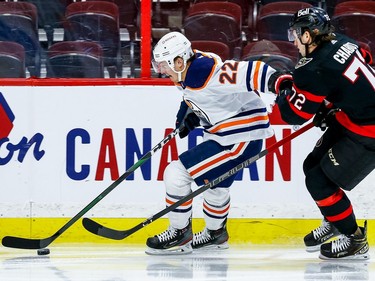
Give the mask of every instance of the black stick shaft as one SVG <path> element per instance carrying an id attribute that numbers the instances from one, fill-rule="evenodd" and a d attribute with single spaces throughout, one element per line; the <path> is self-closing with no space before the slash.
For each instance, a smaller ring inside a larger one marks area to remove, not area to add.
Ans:
<path id="1" fill-rule="evenodd" d="M 159 150 L 179 133 L 180 129 L 179 127 L 173 131 L 154 147 L 140 159 L 122 175 L 102 192 L 93 200 L 78 213 L 72 218 L 55 233 L 51 236 L 47 238 L 41 239 L 33 239 L 17 237 L 9 236 L 5 236 L 2 240 L 2 245 L 6 247 L 14 248 L 29 249 L 38 249 L 43 248 L 47 246 L 51 243 L 63 233 L 86 213 L 91 209 L 98 203 L 131 174 L 139 167 L 148 160 Z"/>
<path id="2" fill-rule="evenodd" d="M 128 230 L 116 230 L 108 228 L 88 218 L 83 218 L 83 224 L 86 229 L 91 232 L 97 235 L 111 239 L 120 240 L 125 238 L 139 230 L 185 203 L 208 189 L 213 187 L 235 174 L 239 171 L 245 168 L 254 162 L 263 157 L 269 153 L 274 152 L 278 148 L 305 132 L 314 126 L 313 123 L 310 123 L 305 126 L 294 132 L 288 136 L 270 146 L 269 148 L 262 151 L 258 154 L 252 157 L 238 165 L 219 177 L 204 185 L 175 203 L 162 210 L 139 224 Z"/>

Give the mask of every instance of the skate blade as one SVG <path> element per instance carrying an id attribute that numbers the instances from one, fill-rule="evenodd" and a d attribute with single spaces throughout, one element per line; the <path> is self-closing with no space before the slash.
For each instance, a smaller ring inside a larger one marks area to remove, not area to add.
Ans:
<path id="1" fill-rule="evenodd" d="M 191 245 L 186 246 L 186 245 L 182 246 L 173 247 L 169 249 L 155 249 L 148 247 L 147 248 L 145 251 L 146 254 L 151 255 L 182 255 L 191 254 L 193 251 Z"/>
<path id="2" fill-rule="evenodd" d="M 314 246 L 306 246 L 306 252 L 312 253 L 315 252 L 320 251 L 320 249 L 321 243 L 320 245 Z"/>
<path id="3" fill-rule="evenodd" d="M 325 256 L 321 254 L 319 256 L 320 259 L 325 260 L 338 261 L 343 260 L 347 261 L 348 260 L 366 260 L 370 259 L 370 254 L 368 253 L 364 253 L 366 254 L 353 255 L 345 257 L 337 258 L 330 258 Z"/>
<path id="4" fill-rule="evenodd" d="M 229 246 L 227 242 L 217 245 L 208 245 L 203 247 L 197 248 L 193 248 L 194 251 L 205 251 L 210 250 L 208 251 L 217 250 L 224 250 L 229 248 Z"/>

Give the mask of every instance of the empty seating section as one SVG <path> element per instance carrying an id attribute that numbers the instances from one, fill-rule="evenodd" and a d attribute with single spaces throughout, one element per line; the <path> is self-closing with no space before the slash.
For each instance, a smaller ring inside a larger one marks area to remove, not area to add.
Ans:
<path id="1" fill-rule="evenodd" d="M 298 50 L 293 43 L 288 42 L 284 41 L 271 41 L 263 39 L 256 42 L 251 42 L 246 45 L 243 50 L 242 60 L 252 61 L 259 60 L 263 61 L 267 63 L 271 66 L 278 70 L 283 71 L 293 71 L 294 67 L 298 60 Z"/>
<path id="2" fill-rule="evenodd" d="M 136 77 L 140 72 L 141 21 L 140 0 L 0 0 L 0 78 L 16 77 L 20 78 L 33 76 L 40 77 L 105 78 Z M 287 29 L 292 16 L 299 9 L 315 6 L 325 9 L 331 17 L 336 32 L 345 34 L 356 40 L 375 57 L 375 0 L 297 0 L 293 1 L 277 0 L 152 0 L 151 47 L 166 33 L 172 31 L 181 31 L 192 41 L 193 48 L 206 52 L 214 52 L 223 59 L 248 60 L 262 60 L 279 69 L 292 70 L 299 58 L 298 49 L 287 39 Z M 152 77 L 159 77 L 156 73 L 151 72 Z"/>
<path id="3" fill-rule="evenodd" d="M 76 2 L 67 6 L 64 25 L 64 41 L 74 41 L 78 40 L 91 41 L 100 44 L 103 50 L 104 61 L 104 65 L 107 69 L 110 77 L 113 78 L 122 76 L 122 61 L 120 49 L 119 11 L 117 6 L 113 3 L 105 1 L 90 1 L 86 2 Z"/>
<path id="4" fill-rule="evenodd" d="M 336 29 L 336 31 L 347 35 L 353 38 L 358 41 L 366 44 L 370 47 L 371 51 L 373 57 L 375 57 L 375 1 L 348 1 L 339 3 L 335 7 L 334 12 L 332 18 L 333 23 Z"/>
<path id="5" fill-rule="evenodd" d="M 40 50 L 41 52 L 38 33 L 37 8 L 33 4 L 25 2 L 0 2 L 0 41 L 12 41 L 21 44 L 25 50 L 25 64 L 31 76 L 40 76 L 41 65 Z"/>
<path id="6" fill-rule="evenodd" d="M 18 2 L 27 2 L 35 5 L 37 9 L 38 21 L 38 27 L 44 30 L 46 34 L 48 45 L 51 45 L 53 41 L 54 31 L 57 28 L 62 28 L 63 23 L 65 14 L 65 10 L 67 5 L 71 3 L 71 0 L 18 0 Z"/>
<path id="7" fill-rule="evenodd" d="M 195 4 L 191 7 L 190 7 L 184 20 L 183 27 L 186 36 L 191 40 L 205 40 L 218 41 L 227 44 L 230 50 L 230 54 L 233 58 L 240 54 L 242 47 L 242 11 L 240 6 L 234 3 L 228 2 L 218 2 L 214 1 L 212 2 L 203 2 Z"/>
<path id="8" fill-rule="evenodd" d="M 292 16 L 297 10 L 304 8 L 311 7 L 312 5 L 308 3 L 303 2 L 289 1 L 283 2 L 273 2 L 266 5 L 260 7 L 259 13 L 256 25 L 259 40 L 263 39 L 274 40 L 282 40 L 287 41 L 287 30 L 289 27 L 289 23 Z"/>

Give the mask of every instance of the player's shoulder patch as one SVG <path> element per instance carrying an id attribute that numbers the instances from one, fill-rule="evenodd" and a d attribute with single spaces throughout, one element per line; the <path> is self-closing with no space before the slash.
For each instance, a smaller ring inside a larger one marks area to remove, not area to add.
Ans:
<path id="1" fill-rule="evenodd" d="M 305 58 L 301 58 L 298 62 L 295 67 L 296 69 L 304 66 L 313 60 L 313 58 L 309 58 L 303 57 Z"/>
<path id="2" fill-rule="evenodd" d="M 204 87 L 207 82 L 210 78 L 212 74 L 215 69 L 216 64 L 216 60 L 211 57 L 201 56 L 197 58 L 191 63 L 191 64 L 188 70 L 188 73 L 185 79 L 185 85 L 191 89 L 195 89 L 196 90 L 201 88 Z"/>

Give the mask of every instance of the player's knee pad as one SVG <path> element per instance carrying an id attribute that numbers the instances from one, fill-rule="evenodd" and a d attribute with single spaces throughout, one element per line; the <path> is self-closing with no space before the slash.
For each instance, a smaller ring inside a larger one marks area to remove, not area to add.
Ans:
<path id="1" fill-rule="evenodd" d="M 354 141 L 349 138 L 344 138 L 337 143 L 325 154 L 320 163 L 322 169 L 329 179 L 345 190 L 351 190 L 369 174 L 375 167 L 375 152 L 368 149 L 359 143 Z"/>
<path id="2" fill-rule="evenodd" d="M 191 183 L 194 181 L 180 160 L 176 160 L 171 162 L 166 168 L 164 172 L 164 182 L 167 194 L 182 196 L 188 195 L 191 191 Z"/>
<path id="3" fill-rule="evenodd" d="M 319 164 L 319 160 L 318 160 L 314 157 L 313 156 L 311 152 L 306 158 L 303 163 L 303 169 L 305 176 L 308 172 L 308 171 L 318 164 Z"/>
<path id="4" fill-rule="evenodd" d="M 315 201 L 320 200 L 327 197 L 331 195 L 333 191 L 337 189 L 337 185 L 330 180 L 324 173 L 319 165 L 316 166 L 307 171 L 305 180 L 306 186 L 307 189 L 312 197 Z"/>

